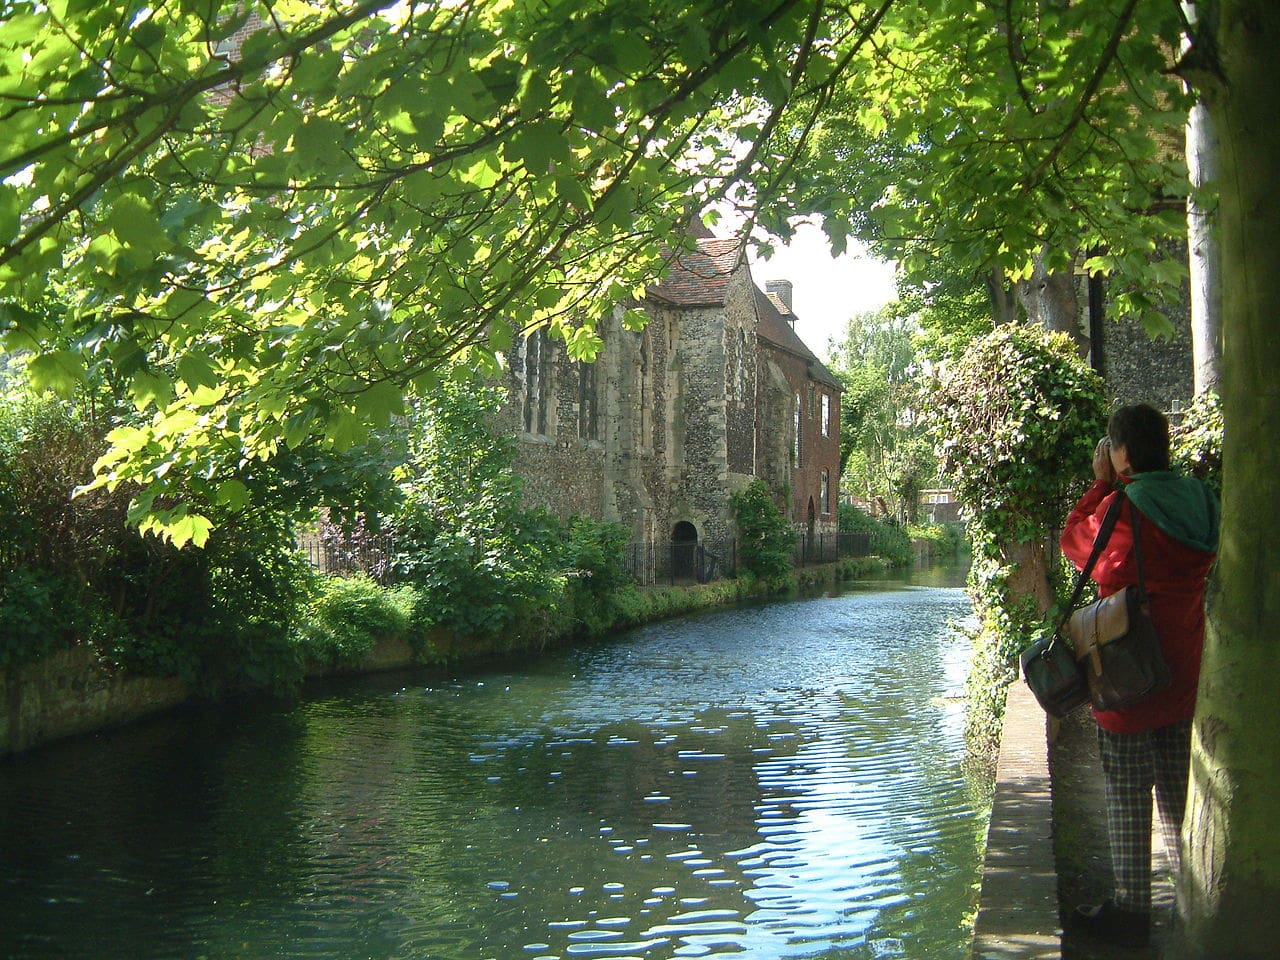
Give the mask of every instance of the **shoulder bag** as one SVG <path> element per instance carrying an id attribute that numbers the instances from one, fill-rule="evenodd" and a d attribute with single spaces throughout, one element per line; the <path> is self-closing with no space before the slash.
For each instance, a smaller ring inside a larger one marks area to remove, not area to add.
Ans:
<path id="1" fill-rule="evenodd" d="M 1141 535 L 1141 513 L 1129 502 L 1138 582 L 1072 613 L 1065 627 L 1076 656 L 1083 665 L 1091 703 L 1099 711 L 1112 711 L 1136 705 L 1168 687 L 1173 680 L 1150 615 L 1150 607 L 1145 581 Z M 1103 525 L 1099 538 L 1112 532 Z M 1115 504 L 1125 498 L 1122 491 Z"/>

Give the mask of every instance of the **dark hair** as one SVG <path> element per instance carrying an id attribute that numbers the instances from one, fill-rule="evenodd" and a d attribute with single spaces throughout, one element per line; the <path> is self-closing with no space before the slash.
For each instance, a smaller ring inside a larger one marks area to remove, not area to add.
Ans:
<path id="1" fill-rule="evenodd" d="M 1136 404 L 1122 407 L 1114 412 L 1109 422 L 1108 435 L 1113 446 L 1123 446 L 1126 450 L 1132 470 L 1138 472 L 1170 469 L 1170 459 L 1169 424 L 1165 416 L 1158 410 L 1147 404 Z"/>

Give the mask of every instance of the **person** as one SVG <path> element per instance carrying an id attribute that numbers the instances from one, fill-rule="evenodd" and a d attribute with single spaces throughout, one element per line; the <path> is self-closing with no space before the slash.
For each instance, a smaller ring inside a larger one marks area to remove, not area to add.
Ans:
<path id="1" fill-rule="evenodd" d="M 1114 895 L 1099 905 L 1078 906 L 1069 926 L 1101 940 L 1128 946 L 1142 946 L 1150 940 L 1152 795 L 1153 787 L 1165 844 L 1175 873 L 1180 863 L 1179 835 L 1185 810 L 1190 763 L 1191 720 L 1194 713 L 1204 635 L 1204 596 L 1206 579 L 1216 554 L 1219 516 L 1217 499 L 1202 482 L 1170 471 L 1169 423 L 1162 413 L 1145 403 L 1118 408 L 1110 419 L 1107 436 L 1097 445 L 1093 460 L 1094 483 L 1068 515 L 1061 538 L 1062 552 L 1081 570 L 1088 558 L 1106 511 L 1122 486 L 1126 498 L 1115 527 L 1092 572 L 1102 598 L 1138 582 L 1133 548 L 1132 508 L 1140 511 L 1144 574 L 1152 618 L 1173 678 L 1169 688 L 1134 706 L 1112 711 L 1093 710 L 1104 777 L 1109 840 L 1114 877 Z"/>

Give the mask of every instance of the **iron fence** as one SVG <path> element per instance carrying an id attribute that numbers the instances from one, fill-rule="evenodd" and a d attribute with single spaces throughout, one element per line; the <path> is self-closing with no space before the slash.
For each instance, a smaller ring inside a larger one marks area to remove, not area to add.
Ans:
<path id="1" fill-rule="evenodd" d="M 642 586 L 685 583 L 706 583 L 716 579 L 735 577 L 737 572 L 737 540 L 658 543 L 637 542 L 627 546 L 626 566 L 633 579 Z"/>
<path id="2" fill-rule="evenodd" d="M 386 586 L 394 580 L 392 564 L 394 553 L 394 544 L 388 535 L 370 536 L 365 535 L 355 539 L 348 539 L 332 536 L 300 538 L 297 542 L 298 548 L 315 568 L 324 573 L 339 576 L 365 575 Z"/>
<path id="3" fill-rule="evenodd" d="M 870 533 L 865 531 L 833 533 L 802 533 L 796 542 L 795 565 L 802 566 L 833 562 L 841 558 L 866 556 L 870 554 Z"/>
<path id="4" fill-rule="evenodd" d="M 738 544 L 736 539 L 659 543 L 634 542 L 625 547 L 624 566 L 638 585 L 705 583 L 718 579 L 735 577 L 738 572 Z M 388 584 L 394 581 L 394 544 L 389 536 L 361 536 L 355 540 L 345 541 L 337 537 L 306 537 L 298 540 L 298 547 L 314 567 L 325 573 L 344 576 L 364 574 L 381 583 Z M 865 556 L 870 553 L 870 534 L 863 532 L 802 534 L 796 540 L 794 563 L 801 566 L 830 562 L 846 557 Z"/>

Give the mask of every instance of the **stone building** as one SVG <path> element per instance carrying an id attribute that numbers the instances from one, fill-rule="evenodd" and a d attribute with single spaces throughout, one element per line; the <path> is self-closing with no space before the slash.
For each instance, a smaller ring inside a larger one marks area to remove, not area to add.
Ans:
<path id="1" fill-rule="evenodd" d="M 650 321 L 641 333 L 623 329 L 621 305 L 599 330 L 605 346 L 593 364 L 570 361 L 562 343 L 539 331 L 521 341 L 508 353 L 507 400 L 499 414 L 499 429 L 518 436 L 516 469 L 523 476 L 525 504 L 544 507 L 563 517 L 579 514 L 624 524 L 637 542 L 651 544 L 719 542 L 735 536 L 729 497 L 758 476 L 768 481 L 783 512 L 801 529 L 822 533 L 836 531 L 840 384 L 795 334 L 788 283 L 764 293 L 756 285 L 738 240 L 699 236 L 696 249 L 677 258 L 667 280 L 650 288 L 641 305 Z"/>

